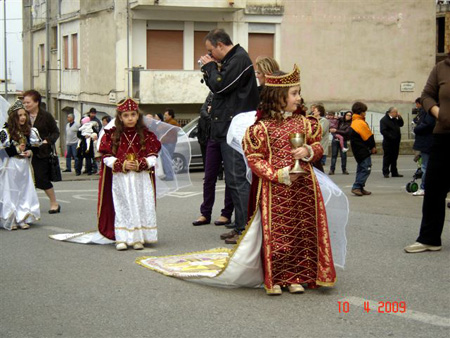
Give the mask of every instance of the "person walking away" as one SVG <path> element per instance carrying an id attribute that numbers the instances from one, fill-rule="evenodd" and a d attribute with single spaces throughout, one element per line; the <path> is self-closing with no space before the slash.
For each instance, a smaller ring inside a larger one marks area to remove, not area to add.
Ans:
<path id="1" fill-rule="evenodd" d="M 390 107 L 383 118 L 380 121 L 380 131 L 383 136 L 383 140 L 382 144 L 383 148 L 383 162 L 382 171 L 385 178 L 389 178 L 389 173 L 391 173 L 393 177 L 402 177 L 404 176 L 398 173 L 397 164 L 401 138 L 401 133 L 400 129 L 404 124 L 404 122 L 396 107 Z"/>
<path id="2" fill-rule="evenodd" d="M 62 172 L 71 172 L 71 162 L 73 157 L 75 163 L 74 168 L 75 166 L 75 171 L 78 165 L 77 148 L 78 140 L 77 133 L 80 125 L 74 121 L 74 114 L 68 114 L 67 118 L 68 122 L 66 125 L 66 169 Z"/>
<path id="3" fill-rule="evenodd" d="M 425 180 L 425 192 L 422 209 L 422 218 L 419 235 L 415 243 L 404 248 L 407 253 L 415 253 L 427 251 L 437 251 L 441 250 L 442 243 L 441 238 L 445 220 L 446 205 L 446 198 L 450 188 L 450 177 L 449 173 L 450 163 L 450 65 L 450 52 L 446 59 L 436 64 L 430 74 L 421 96 L 422 104 L 426 112 L 436 118 L 436 124 L 433 133 L 433 141 L 430 153 Z"/>
<path id="4" fill-rule="evenodd" d="M 372 193 L 364 189 L 367 180 L 371 172 L 372 163 L 371 160 L 371 155 L 377 153 L 377 151 L 373 133 L 371 131 L 369 126 L 365 120 L 367 109 L 367 105 L 361 102 L 355 102 L 352 107 L 352 122 L 350 128 L 350 140 L 352 151 L 357 162 L 357 168 L 355 181 L 353 184 L 351 191 L 354 195 L 359 196 L 369 195 Z"/>

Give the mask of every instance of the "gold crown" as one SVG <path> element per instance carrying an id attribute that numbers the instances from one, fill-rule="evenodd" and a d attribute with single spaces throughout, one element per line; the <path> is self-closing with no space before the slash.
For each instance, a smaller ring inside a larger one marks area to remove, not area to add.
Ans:
<path id="1" fill-rule="evenodd" d="M 292 72 L 281 76 L 267 75 L 265 77 L 265 86 L 274 87 L 290 87 L 298 85 L 300 85 L 300 70 L 296 64 L 294 64 L 294 68 Z"/>
<path id="2" fill-rule="evenodd" d="M 128 97 L 120 101 L 117 105 L 117 110 L 121 112 L 132 111 L 138 111 L 138 103 L 134 100 L 133 99 Z"/>

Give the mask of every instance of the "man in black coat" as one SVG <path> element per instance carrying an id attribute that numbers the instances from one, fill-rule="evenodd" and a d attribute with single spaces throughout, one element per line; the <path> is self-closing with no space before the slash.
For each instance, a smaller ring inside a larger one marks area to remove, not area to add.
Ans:
<path id="1" fill-rule="evenodd" d="M 259 103 L 259 97 L 255 73 L 252 62 L 247 53 L 239 44 L 234 46 L 229 36 L 223 29 L 214 29 L 208 33 L 205 39 L 205 44 L 208 54 L 199 58 L 203 64 L 202 70 L 206 84 L 214 94 L 211 104 L 211 121 L 210 138 L 220 144 L 224 166 L 226 185 L 230 190 L 235 210 L 235 230 L 221 236 L 229 244 L 235 244 L 245 227 L 247 220 L 247 207 L 250 190 L 250 185 L 246 178 L 246 166 L 242 155 L 227 144 L 226 137 L 232 118 L 240 113 L 256 110 Z"/>
<path id="2" fill-rule="evenodd" d="M 380 131 L 383 136 L 383 164 L 382 171 L 385 178 L 389 178 L 389 173 L 391 173 L 393 177 L 404 177 L 398 173 L 397 162 L 401 138 L 401 133 L 400 129 L 404 124 L 404 122 L 396 107 L 390 107 L 386 114 L 380 121 Z"/>

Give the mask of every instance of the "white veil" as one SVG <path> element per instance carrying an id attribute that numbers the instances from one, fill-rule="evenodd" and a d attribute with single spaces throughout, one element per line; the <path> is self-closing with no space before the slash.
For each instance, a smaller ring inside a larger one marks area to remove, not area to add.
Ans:
<path id="1" fill-rule="evenodd" d="M 172 156 L 167 148 L 163 146 L 159 154 L 155 172 L 156 185 L 155 189 L 157 198 L 161 198 L 170 193 L 191 185 L 189 171 L 189 167 L 191 156 L 190 144 L 187 136 L 181 128 L 169 124 L 144 117 L 144 122 L 148 129 L 156 135 L 158 139 L 162 144 L 169 143 L 175 148 Z M 116 242 L 103 236 L 97 231 L 77 233 L 69 233 L 50 235 L 49 237 L 56 240 L 85 244 L 111 244 Z M 174 169 L 171 165 L 164 168 L 166 172 L 162 170 L 164 158 L 171 163 L 176 156 L 184 159 L 184 164 L 182 168 L 178 167 Z M 97 144 L 97 151 L 101 143 L 101 139 L 104 135 L 104 129 L 108 130 L 115 126 L 115 117 L 100 131 Z M 169 176 L 174 178 L 170 180 L 165 179 Z"/>
<path id="2" fill-rule="evenodd" d="M 7 122 L 8 116 L 8 110 L 10 106 L 10 105 L 0 94 L 0 130 L 4 128 L 5 123 Z M 0 149 L 0 169 L 3 165 L 3 162 L 6 157 L 7 159 L 7 155 L 5 150 L 1 148 Z"/>
<path id="3" fill-rule="evenodd" d="M 158 199 L 170 193 L 191 185 L 189 172 L 189 168 L 191 157 L 191 149 L 188 137 L 180 127 L 171 125 L 164 122 L 144 117 L 144 122 L 149 131 L 154 133 L 163 146 L 159 154 L 155 172 L 156 186 L 156 195 Z M 97 150 L 100 145 L 100 141 L 104 134 L 104 129 L 108 130 L 115 126 L 115 117 L 100 132 L 97 144 Z M 181 158 L 183 163 L 182 167 L 178 166 L 166 166 L 163 171 L 163 160 L 173 164 L 175 158 Z M 172 156 L 169 150 L 163 145 L 167 142 L 175 142 L 174 151 Z M 170 181 L 166 177 L 174 177 Z"/>

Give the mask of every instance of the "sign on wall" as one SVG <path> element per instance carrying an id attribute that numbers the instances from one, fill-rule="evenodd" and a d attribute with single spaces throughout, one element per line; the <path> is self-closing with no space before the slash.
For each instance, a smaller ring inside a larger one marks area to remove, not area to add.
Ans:
<path id="1" fill-rule="evenodd" d="M 401 89 L 400 87 L 401 92 L 414 92 L 415 88 L 415 83 L 410 81 L 406 81 L 401 83 Z"/>

